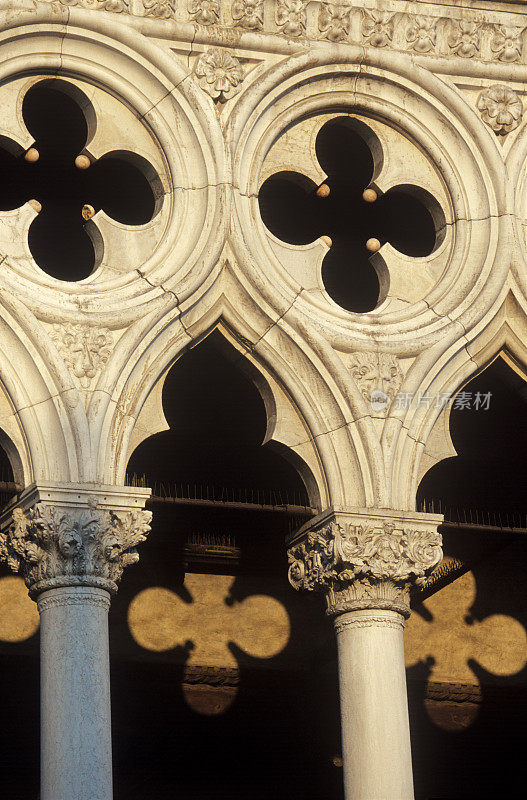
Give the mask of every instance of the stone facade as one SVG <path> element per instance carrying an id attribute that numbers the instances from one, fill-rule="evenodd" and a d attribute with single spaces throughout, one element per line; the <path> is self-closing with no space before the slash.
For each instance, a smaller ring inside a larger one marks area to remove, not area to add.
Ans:
<path id="1" fill-rule="evenodd" d="M 86 732 L 88 741 L 109 743 L 104 613 L 125 567 L 137 561 L 150 528 L 149 491 L 124 486 L 128 460 L 139 443 L 167 428 L 161 397 L 166 370 L 189 348 L 217 329 L 258 378 L 270 414 L 266 440 L 290 452 L 304 479 L 317 516 L 289 540 L 289 580 L 295 589 L 322 590 L 335 621 L 340 651 L 342 696 L 359 715 L 365 710 L 353 681 L 373 665 L 348 654 L 366 641 L 402 664 L 402 618 L 409 615 L 409 594 L 441 561 L 440 516 L 416 512 L 416 490 L 426 470 L 453 452 L 443 435 L 445 402 L 502 350 L 519 369 L 527 368 L 527 155 L 526 108 L 527 16 L 524 2 L 483 0 L 448 2 L 256 0 L 0 0 L 0 149 L 29 165 L 38 161 L 34 137 L 23 119 L 24 99 L 42 83 L 66 94 L 81 108 L 87 132 L 72 158 L 80 171 L 95 176 L 117 153 L 152 195 L 149 219 L 123 223 L 105 207 L 82 206 L 94 257 L 93 267 L 75 280 L 60 279 L 35 259 L 30 233 L 44 220 L 41 201 L 28 197 L 0 211 L 0 429 L 19 491 L 0 518 L 0 558 L 22 575 L 45 620 L 42 669 L 52 683 L 57 629 L 69 630 L 79 660 L 88 644 L 70 632 L 67 606 L 84 621 L 102 678 L 86 685 L 83 703 L 97 703 L 98 723 Z M 364 235 L 364 262 L 378 283 L 378 297 L 367 310 L 346 308 L 325 277 L 329 255 L 340 246 L 319 229 L 308 242 L 295 245 L 265 223 L 258 198 L 266 182 L 284 171 L 326 199 L 330 159 L 319 143 L 336 121 L 369 148 L 372 166 L 361 190 L 379 207 L 393 191 L 405 191 L 431 214 L 434 240 L 426 255 L 413 255 L 376 231 Z M 395 669 L 393 714 L 402 742 L 399 758 L 387 750 L 382 783 L 351 784 L 357 757 L 371 778 L 374 760 L 351 735 L 345 742 L 346 798 L 365 798 L 368 791 L 395 800 L 398 779 L 408 800 L 412 791 L 404 691 Z M 79 757 L 64 742 L 80 720 L 61 719 L 64 746 L 47 738 L 42 800 L 108 799 L 112 793 L 107 751 L 94 756 L 106 778 L 96 786 L 87 777 L 82 794 L 54 764 Z M 48 736 L 57 721 L 53 713 L 43 723 Z"/>

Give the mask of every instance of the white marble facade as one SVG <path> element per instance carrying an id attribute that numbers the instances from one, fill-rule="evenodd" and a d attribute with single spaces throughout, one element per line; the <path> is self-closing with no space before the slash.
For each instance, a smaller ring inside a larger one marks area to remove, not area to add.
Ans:
<path id="1" fill-rule="evenodd" d="M 155 214 L 146 225 L 125 226 L 100 210 L 88 223 L 98 244 L 94 272 L 79 281 L 57 280 L 35 264 L 26 234 L 39 209 L 33 202 L 0 214 L 0 429 L 21 492 L 0 517 L 0 555 L 22 573 L 42 615 L 43 725 L 41 800 L 111 800 L 106 610 L 123 568 L 138 558 L 134 547 L 148 536 L 147 490 L 123 486 L 128 458 L 141 441 L 166 427 L 160 397 L 166 371 L 188 347 L 217 329 L 257 372 L 273 418 L 267 436 L 295 453 L 318 516 L 290 549 L 292 586 L 326 591 L 339 642 L 346 796 L 358 800 L 409 800 L 412 794 L 401 641 L 409 585 L 427 575 L 440 561 L 439 516 L 415 512 L 416 486 L 430 466 L 453 452 L 444 438 L 445 410 L 439 402 L 417 402 L 420 397 L 450 396 L 501 350 L 520 368 L 527 366 L 527 131 L 525 117 L 527 74 L 527 13 L 524 2 L 475 0 L 310 2 L 291 0 L 0 0 L 0 143 L 27 151 L 34 141 L 21 116 L 22 98 L 35 83 L 51 79 L 80 100 L 90 131 L 83 153 L 92 162 L 113 151 L 133 152 L 144 166 L 155 197 Z M 262 222 L 257 199 L 263 180 L 282 170 L 299 171 L 319 186 L 325 177 L 313 144 L 322 126 L 336 116 L 368 129 L 382 155 L 374 167 L 377 193 L 408 183 L 435 200 L 436 244 L 430 255 L 410 260 L 386 242 L 374 257 L 381 287 L 378 304 L 368 312 L 349 312 L 327 294 L 320 267 L 331 243 L 323 236 L 298 247 L 279 240 Z M 368 670 L 375 668 L 393 727 L 388 733 L 373 709 L 375 692 L 360 682 Z M 77 692 L 80 703 L 96 704 L 95 724 L 62 712 L 60 696 Z M 368 744 L 348 727 L 352 715 L 372 733 Z M 78 664 L 92 653 L 91 681 L 79 681 Z M 388 738 L 395 745 L 376 761 Z M 46 738 L 47 725 L 61 733 Z"/>

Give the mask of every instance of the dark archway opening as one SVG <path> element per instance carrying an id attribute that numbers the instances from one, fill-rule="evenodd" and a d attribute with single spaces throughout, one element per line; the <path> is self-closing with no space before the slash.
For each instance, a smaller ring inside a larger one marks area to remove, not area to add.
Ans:
<path id="1" fill-rule="evenodd" d="M 261 445 L 266 429 L 265 407 L 259 393 L 242 368 L 239 355 L 233 350 L 227 358 L 225 340 L 215 333 L 176 362 L 166 378 L 162 402 L 171 430 L 152 437 L 137 448 L 129 462 L 129 479 L 144 474 L 147 485 L 155 487 L 153 528 L 138 565 L 126 573 L 111 610 L 116 800 L 141 791 L 156 800 L 175 794 L 191 798 L 267 798 L 271 793 L 281 800 L 300 794 L 309 800 L 341 797 L 341 771 L 332 761 L 339 752 L 339 722 L 333 638 L 317 597 L 297 595 L 288 584 L 284 539 L 291 528 L 307 518 L 308 494 L 297 471 L 270 447 Z M 173 646 L 150 651 L 134 632 L 130 610 L 154 586 L 177 610 L 160 625 L 162 605 L 144 610 L 163 637 L 169 629 L 174 632 Z M 277 647 L 273 645 L 274 630 L 265 602 L 288 619 L 288 631 Z M 229 587 L 222 596 L 216 593 L 217 585 Z"/>
<path id="2" fill-rule="evenodd" d="M 450 428 L 452 440 L 458 455 L 440 462 L 429 470 L 420 483 L 417 498 L 418 506 L 426 501 L 429 505 L 435 501 L 437 510 L 441 501 L 448 519 L 455 517 L 455 508 L 479 515 L 481 522 L 527 527 L 525 496 L 527 481 L 527 460 L 525 456 L 527 448 L 527 382 L 500 357 L 486 369 L 470 381 L 461 391 L 468 395 L 466 408 L 453 405 L 450 415 Z M 479 393 L 481 406 L 475 401 Z M 488 404 L 486 397 L 490 394 Z"/>
<path id="3" fill-rule="evenodd" d="M 457 637 L 465 635 L 467 643 L 474 642 L 474 652 L 467 646 L 467 663 L 472 672 L 474 685 L 457 685 L 454 676 L 450 684 L 436 685 L 432 695 L 427 687 L 432 665 L 423 662 L 408 670 L 416 797 L 473 798 L 522 797 L 527 776 L 521 745 L 527 702 L 527 667 L 507 666 L 509 650 L 520 647 L 518 636 L 508 641 L 505 633 L 493 635 L 492 620 L 510 620 L 527 628 L 527 595 L 524 577 L 527 560 L 526 502 L 527 470 L 527 382 L 500 357 L 468 383 L 457 396 L 464 401 L 450 410 L 450 433 L 458 455 L 434 465 L 422 479 L 418 493 L 418 507 L 445 513 L 443 532 L 446 571 L 444 579 L 414 597 L 414 611 L 431 625 L 440 624 L 421 603 L 433 594 L 437 616 L 443 612 L 452 620 L 459 617 Z M 454 582 L 466 572 L 474 574 L 476 597 L 469 596 Z M 482 399 L 490 394 L 489 402 L 478 407 L 477 394 Z M 444 633 L 444 650 L 449 648 L 449 630 Z M 483 664 L 501 663 L 496 672 Z M 522 662 L 521 653 L 516 652 L 516 663 Z M 485 648 L 476 643 L 484 636 Z"/>

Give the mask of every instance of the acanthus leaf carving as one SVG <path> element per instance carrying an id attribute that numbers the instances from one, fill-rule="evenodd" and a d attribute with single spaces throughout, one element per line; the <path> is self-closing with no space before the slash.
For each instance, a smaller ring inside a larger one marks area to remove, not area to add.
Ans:
<path id="1" fill-rule="evenodd" d="M 407 526 L 399 520 L 383 519 L 382 521 L 351 523 L 332 522 L 316 530 L 309 530 L 288 549 L 289 581 L 294 588 L 325 592 L 329 613 L 333 614 L 354 608 L 392 608 L 408 616 L 409 591 L 412 585 L 420 585 L 442 559 L 442 539 L 440 534 L 429 526 L 417 527 L 413 519 Z"/>
<path id="2" fill-rule="evenodd" d="M 21 573 L 31 594 L 37 594 L 48 588 L 71 585 L 94 585 L 115 592 L 125 567 L 138 561 L 137 545 L 145 541 L 150 529 L 151 512 L 137 509 L 129 511 L 111 511 L 91 505 L 85 508 L 74 507 L 70 509 L 40 502 L 26 511 L 16 507 L 12 513 L 12 522 L 0 535 L 0 560 L 4 560 L 13 571 Z"/>

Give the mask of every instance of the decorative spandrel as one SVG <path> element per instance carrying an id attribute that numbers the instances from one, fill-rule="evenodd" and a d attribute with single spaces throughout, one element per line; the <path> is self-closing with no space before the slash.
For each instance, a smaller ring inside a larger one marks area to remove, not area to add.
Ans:
<path id="1" fill-rule="evenodd" d="M 291 245 L 308 245 L 320 237 L 329 248 L 322 261 L 321 276 L 325 289 L 332 299 L 347 310 L 357 312 L 372 311 L 387 295 L 391 275 L 379 251 L 387 243 L 405 261 L 409 279 L 420 266 L 414 266 L 413 259 L 426 257 L 433 253 L 440 242 L 444 220 L 440 202 L 425 188 L 412 181 L 398 182 L 383 192 L 377 183 L 386 159 L 385 147 L 372 129 L 357 119 L 343 116 L 327 120 L 316 134 L 313 154 L 317 163 L 309 175 L 293 170 L 283 169 L 273 173 L 263 181 L 259 194 L 259 204 L 262 220 L 270 232 L 280 240 Z M 414 164 L 409 164 L 408 175 L 415 179 Z M 297 167 L 302 160 L 297 153 L 292 159 Z M 318 175 L 325 175 L 321 182 L 313 179 Z M 306 153 L 306 167 L 310 156 Z"/>
<path id="2" fill-rule="evenodd" d="M 0 139 L 0 168 L 3 178 L 0 190 L 0 213 L 19 208 L 29 201 L 37 213 L 29 226 L 27 236 L 29 249 L 37 265 L 51 276 L 64 280 L 80 280 L 90 275 L 103 258 L 104 242 L 96 223 L 92 218 L 101 210 L 113 221 L 125 226 L 138 226 L 150 222 L 157 210 L 153 179 L 155 170 L 145 159 L 130 151 L 112 150 L 95 159 L 86 148 L 98 122 L 86 97 L 74 86 L 63 81 L 43 80 L 33 85 L 23 97 L 22 114 L 24 124 L 34 140 L 30 148 L 24 150 L 17 142 L 4 138 Z"/>

